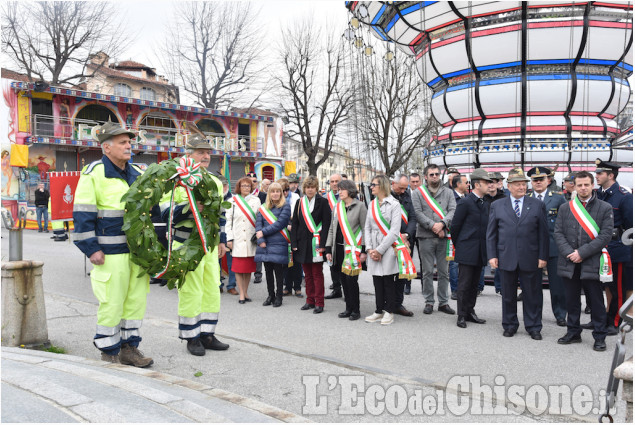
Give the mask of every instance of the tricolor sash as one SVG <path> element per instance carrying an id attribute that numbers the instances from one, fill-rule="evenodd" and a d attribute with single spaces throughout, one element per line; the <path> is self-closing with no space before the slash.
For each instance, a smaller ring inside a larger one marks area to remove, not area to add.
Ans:
<path id="1" fill-rule="evenodd" d="M 401 218 L 403 222 L 407 225 L 408 223 L 408 215 L 406 210 L 402 204 L 401 206 Z"/>
<path id="2" fill-rule="evenodd" d="M 327 194 L 327 200 L 328 200 L 331 211 L 333 211 L 338 201 L 337 200 L 333 191 L 329 191 Z"/>
<path id="3" fill-rule="evenodd" d="M 345 244 L 344 255 L 342 266 L 342 272 L 347 275 L 352 276 L 360 275 L 362 269 L 361 260 L 361 245 L 362 237 L 361 224 L 355 233 L 353 231 L 348 220 L 345 206 L 343 200 L 336 203 L 335 213 L 337 217 L 338 223 L 343 235 Z"/>
<path id="4" fill-rule="evenodd" d="M 277 221 L 279 219 L 273 214 L 272 210 L 267 209 L 264 205 L 259 208 L 259 211 L 263 217 L 270 225 Z M 288 267 L 292 267 L 293 265 L 292 253 L 290 243 L 291 243 L 290 238 L 289 230 L 285 227 L 279 231 L 285 239 L 289 244 L 288 248 L 288 252 L 289 258 Z"/>
<path id="5" fill-rule="evenodd" d="M 584 207 L 577 196 L 569 202 L 571 210 L 577 222 L 592 240 L 596 238 L 600 231 L 599 227 L 595 221 Z M 610 256 L 607 249 L 603 247 L 600 258 L 599 279 L 602 282 L 609 282 L 613 281 L 613 274 Z"/>
<path id="6" fill-rule="evenodd" d="M 427 189 L 423 184 L 418 188 L 428 206 L 433 210 L 433 212 L 439 216 L 442 221 L 446 216 L 446 215 L 442 208 L 435 198 L 431 196 Z M 446 237 L 447 241 L 446 248 L 446 260 L 450 261 L 454 260 L 455 252 L 454 246 L 451 237 L 449 230 L 448 229 Z"/>
<path id="7" fill-rule="evenodd" d="M 417 277 L 417 272 L 411 256 L 400 233 L 398 234 L 398 238 L 392 245 L 396 254 L 399 270 L 399 279 L 404 279 L 411 280 Z M 390 226 L 383 216 L 380 209 L 378 200 L 374 199 L 371 203 L 370 209 L 373 219 L 384 236 L 387 236 Z"/>
<path id="8" fill-rule="evenodd" d="M 246 200 L 240 195 L 234 195 L 233 199 L 234 199 L 236 204 L 255 229 L 256 223 L 256 215 Z"/>
<path id="9" fill-rule="evenodd" d="M 312 254 L 314 262 L 319 262 L 323 261 L 323 253 L 317 250 L 320 246 L 320 232 L 322 229 L 322 223 L 316 226 L 313 218 L 310 211 L 309 201 L 306 195 L 301 198 L 300 203 L 300 207 L 302 216 L 307 227 L 312 234 Z"/>

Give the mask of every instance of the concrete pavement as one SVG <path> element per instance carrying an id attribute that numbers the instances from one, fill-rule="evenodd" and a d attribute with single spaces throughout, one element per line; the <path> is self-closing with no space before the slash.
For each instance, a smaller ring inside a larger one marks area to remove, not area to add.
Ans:
<path id="1" fill-rule="evenodd" d="M 543 341 L 533 341 L 521 328 L 515 338 L 503 338 L 500 323 L 500 299 L 489 286 L 477 301 L 476 312 L 488 321 L 486 325 L 468 324 L 468 329 L 458 329 L 455 324 L 456 318 L 436 311 L 430 316 L 421 314 L 424 304 L 419 280 L 413 282 L 413 294 L 406 297 L 405 305 L 416 313 L 412 318 L 397 317 L 391 327 L 337 319 L 337 313 L 343 309 L 343 300 L 327 300 L 324 314 L 318 315 L 298 310 L 305 300 L 286 296 L 282 308 L 262 307 L 266 294 L 266 284 L 250 285 L 250 295 L 255 302 L 239 305 L 235 296 L 223 294 L 220 320 L 216 335 L 232 347 L 226 352 L 209 352 L 202 358 L 191 356 L 177 337 L 176 292 L 152 285 L 148 300 L 148 309 L 141 332 L 143 339 L 141 349 L 156 360 L 151 369 L 237 394 L 319 422 L 417 422 L 423 420 L 442 422 L 472 422 L 597 421 L 593 410 L 574 413 L 534 412 L 523 403 L 517 405 L 517 411 L 492 414 L 475 409 L 473 401 L 468 412 L 457 409 L 462 399 L 475 393 L 469 388 L 465 394 L 452 385 L 455 377 L 466 375 L 480 378 L 484 384 L 493 385 L 502 377 L 506 386 L 519 385 L 525 388 L 564 385 L 573 390 L 583 385 L 590 387 L 596 406 L 599 393 L 606 386 L 615 338 L 608 338 L 608 352 L 598 353 L 591 350 L 592 338 L 588 332 L 583 333 L 583 344 L 559 347 L 555 340 L 564 334 L 564 329 L 556 326 L 550 310 L 548 290 L 544 292 Z M 28 231 L 25 235 L 25 258 L 45 260 L 44 280 L 50 342 L 76 356 L 98 360 L 98 353 L 92 344 L 96 319 L 96 302 L 91 291 L 89 278 L 84 275 L 82 255 L 72 244 L 50 242 L 46 235 Z M 381 399 L 377 410 L 367 393 L 379 389 L 438 399 L 438 390 L 443 392 L 445 410 L 421 413 L 417 409 L 389 410 Z M 363 411 L 346 410 L 343 379 L 360 379 L 366 397 Z M 372 281 L 366 273 L 360 278 L 362 315 L 370 314 L 374 307 Z M 616 419 L 623 418 L 623 404 L 620 400 Z M 315 407 L 322 398 L 326 409 Z M 628 356 L 631 352 L 632 339 L 629 335 Z M 2 244 L 3 255 L 9 248 Z"/>

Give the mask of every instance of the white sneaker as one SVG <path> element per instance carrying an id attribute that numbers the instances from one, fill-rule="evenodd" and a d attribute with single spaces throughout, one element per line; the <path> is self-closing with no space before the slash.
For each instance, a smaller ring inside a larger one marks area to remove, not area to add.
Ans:
<path id="1" fill-rule="evenodd" d="M 393 323 L 394 319 L 394 314 L 386 312 L 381 320 L 381 325 L 388 325 Z"/>
<path id="2" fill-rule="evenodd" d="M 371 315 L 366 317 L 365 320 L 366 322 L 371 323 L 376 322 L 382 320 L 382 318 L 385 316 L 381 313 L 374 313 Z"/>

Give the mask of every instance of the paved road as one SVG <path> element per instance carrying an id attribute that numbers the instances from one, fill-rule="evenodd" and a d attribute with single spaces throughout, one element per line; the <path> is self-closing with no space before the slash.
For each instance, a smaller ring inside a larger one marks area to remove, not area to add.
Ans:
<path id="1" fill-rule="evenodd" d="M 232 346 L 227 352 L 209 353 L 201 359 L 191 356 L 177 336 L 177 293 L 152 285 L 142 333 L 142 349 L 156 360 L 153 370 L 189 379 L 260 401 L 318 422 L 408 422 L 424 420 L 431 414 L 434 421 L 491 421 L 495 422 L 596 421 L 598 415 L 575 404 L 571 414 L 554 410 L 543 411 L 542 406 L 514 398 L 510 390 L 519 385 L 543 401 L 550 386 L 565 386 L 575 394 L 587 385 L 597 406 L 598 393 L 606 386 L 615 338 L 608 338 L 609 351 L 602 353 L 592 351 L 592 336 L 585 331 L 582 344 L 560 347 L 555 341 L 566 332 L 556 325 L 550 310 L 548 290 L 545 294 L 543 341 L 534 341 L 521 329 L 513 339 L 502 336 L 500 299 L 489 285 L 478 299 L 476 308 L 479 316 L 488 320 L 486 325 L 468 324 L 467 330 L 455 327 L 456 318 L 437 311 L 428 316 L 421 314 L 424 304 L 419 281 L 413 283 L 413 294 L 406 297 L 405 305 L 416 313 L 412 318 L 396 317 L 394 325 L 386 326 L 336 318 L 344 308 L 343 300 L 327 300 L 325 311 L 321 316 L 298 310 L 304 301 L 295 297 L 285 297 L 282 308 L 262 307 L 267 290 L 264 284 L 250 285 L 251 303 L 239 305 L 235 296 L 223 293 L 218 337 Z M 44 283 L 50 341 L 73 355 L 97 360 L 98 354 L 92 343 L 96 309 L 82 255 L 72 244 L 52 242 L 47 235 L 31 231 L 24 236 L 25 259 L 45 260 Z M 375 307 L 371 277 L 364 273 L 360 279 L 362 315 L 370 314 Z M 479 412 L 479 403 L 465 394 L 474 395 L 477 381 L 494 389 L 492 397 L 488 388 L 482 387 L 484 406 L 499 406 L 493 414 Z M 357 407 L 346 409 L 348 391 L 354 381 L 364 390 L 358 394 L 365 397 Z M 502 395 L 507 393 L 516 412 L 500 412 Z M 472 387 L 456 387 L 460 376 L 472 376 Z M 619 401 L 617 418 L 623 418 L 624 403 Z M 434 405 L 423 410 L 418 399 Z M 632 338 L 629 334 L 627 355 L 631 355 Z M 9 248 L 3 243 L 2 254 L 5 260 Z M 445 388 L 441 410 L 436 405 Z"/>

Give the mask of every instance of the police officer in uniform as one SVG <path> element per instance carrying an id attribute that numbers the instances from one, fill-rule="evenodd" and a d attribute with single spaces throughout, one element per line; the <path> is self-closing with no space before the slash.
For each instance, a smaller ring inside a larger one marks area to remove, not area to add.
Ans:
<path id="1" fill-rule="evenodd" d="M 143 171 L 128 162 L 131 158 L 131 141 L 135 134 L 110 121 L 97 129 L 96 135 L 104 154 L 101 160 L 93 162 L 84 168 L 76 189 L 73 216 L 75 228 L 73 242 L 89 259 L 94 266 L 91 275 L 92 289 L 99 302 L 97 317 L 97 328 L 93 343 L 101 352 L 101 360 L 140 367 L 150 366 L 154 361 L 137 350 L 141 339 L 139 332 L 146 308 L 146 296 L 149 291 L 149 277 L 140 267 L 131 261 L 126 236 L 122 229 L 125 204 L 120 199 Z"/>
<path id="2" fill-rule="evenodd" d="M 613 206 L 614 226 L 612 239 L 607 248 L 611 258 L 614 280 L 607 285 L 606 292 L 608 309 L 607 320 L 608 335 L 617 334 L 617 327 L 620 319 L 618 313 L 619 309 L 632 293 L 633 287 L 633 246 L 624 245 L 621 240 L 623 232 L 633 227 L 633 198 L 631 193 L 616 182 L 620 165 L 615 163 L 598 160 L 596 162 L 597 167 L 595 171 L 598 185 L 597 194 L 598 199 L 607 202 Z"/>
<path id="3" fill-rule="evenodd" d="M 566 308 L 565 291 L 562 279 L 557 272 L 558 256 L 559 252 L 553 236 L 559 207 L 567 201 L 561 193 L 551 190 L 551 186 L 548 182 L 551 171 L 548 167 L 535 167 L 526 172 L 532 183 L 532 193 L 528 195 L 541 201 L 545 204 L 549 231 L 549 258 L 547 262 L 547 269 L 551 299 L 552 310 L 557 322 L 557 325 L 562 327 L 566 326 L 566 316 L 567 312 Z"/>
<path id="4" fill-rule="evenodd" d="M 220 342 L 215 336 L 215 331 L 219 316 L 220 306 L 220 268 L 219 259 L 225 255 L 226 250 L 224 233 L 220 233 L 217 246 L 211 251 L 204 255 L 196 269 L 187 273 L 184 283 L 179 291 L 178 315 L 179 319 L 179 338 L 187 341 L 187 350 L 194 356 L 205 356 L 205 349 L 214 350 L 227 350 L 230 345 Z M 192 213 L 189 209 L 183 214 L 183 209 L 189 204 L 185 188 L 177 187 L 174 194 L 174 240 L 180 244 L 188 238 L 195 224 Z M 185 146 L 186 155 L 201 165 L 200 170 L 205 174 L 210 163 L 211 144 L 202 136 L 197 134 L 193 134 L 188 136 Z M 164 220 L 169 221 L 171 193 L 166 193 L 161 200 L 161 213 Z M 223 196 L 223 189 L 221 181 L 216 177 L 210 174 L 212 180 L 215 184 L 218 196 Z M 222 217 L 220 227 L 224 226 Z M 179 249 L 176 243 L 173 249 Z M 198 199 L 199 204 L 204 200 Z"/>

